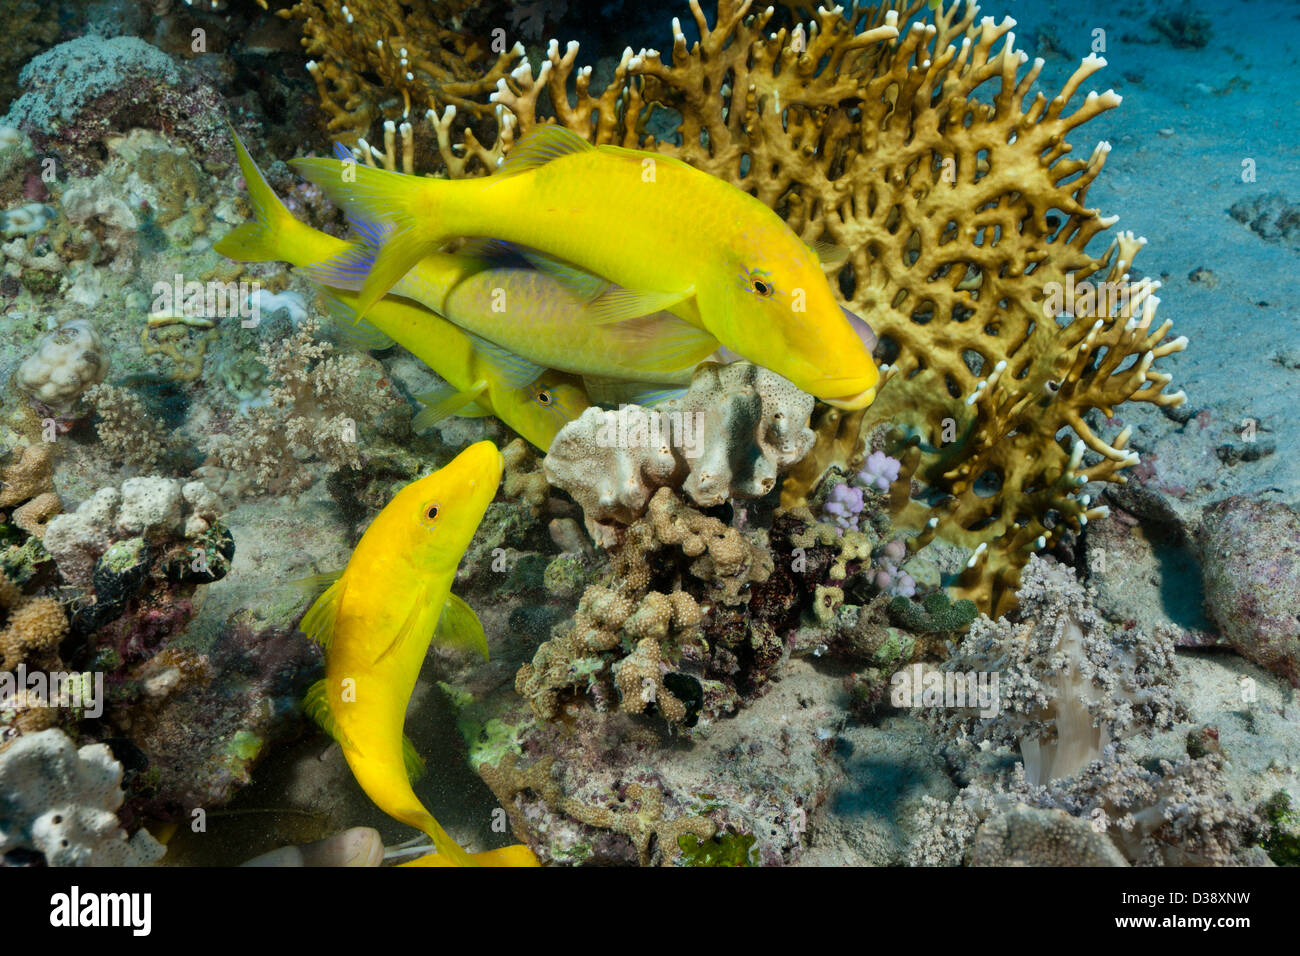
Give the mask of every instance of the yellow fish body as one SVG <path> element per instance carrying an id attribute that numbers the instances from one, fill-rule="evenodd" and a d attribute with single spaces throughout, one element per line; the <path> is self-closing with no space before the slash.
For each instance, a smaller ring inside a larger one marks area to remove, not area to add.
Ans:
<path id="1" fill-rule="evenodd" d="M 358 783 L 375 804 L 392 817 L 428 834 L 442 859 L 426 863 L 457 865 L 500 862 L 537 865 L 526 846 L 471 857 L 450 838 L 414 793 L 409 778 L 420 762 L 403 733 L 406 709 L 436 627 L 439 645 L 477 650 L 487 658 L 486 640 L 473 610 L 449 592 L 457 567 L 497 489 L 503 466 L 502 455 L 491 442 L 480 442 L 465 449 L 447 466 L 402 488 L 367 528 L 343 571 L 301 620 L 301 631 L 325 645 L 325 677 L 309 690 L 305 705 L 309 714 L 337 740 Z"/>
<path id="2" fill-rule="evenodd" d="M 472 257 L 482 268 L 466 268 L 461 254 L 433 253 L 425 256 L 395 285 L 383 303 L 397 297 L 413 299 L 466 330 L 540 366 L 579 375 L 644 383 L 689 384 L 694 367 L 719 348 L 715 337 L 667 312 L 628 316 L 637 309 L 636 300 L 604 282 L 584 296 L 550 274 L 525 265 L 497 264 L 508 250 L 487 259 Z M 340 256 L 302 270 L 311 280 L 335 289 L 358 291 L 373 265 L 377 249 L 367 242 L 352 243 Z"/>
<path id="3" fill-rule="evenodd" d="M 769 368 L 815 396 L 845 409 L 863 408 L 873 400 L 879 371 L 836 300 L 816 255 L 764 203 L 725 182 L 670 157 L 611 146 L 594 147 L 568 129 L 545 126 L 517 145 L 503 168 L 488 178 L 454 181 L 408 176 L 326 159 L 297 159 L 292 164 L 356 217 L 392 228 L 360 292 L 359 311 L 363 315 L 423 257 L 455 236 L 486 236 L 538 250 L 606 279 L 641 299 L 642 315 L 665 308 L 705 330 L 742 357 Z"/>
<path id="4" fill-rule="evenodd" d="M 449 383 L 451 395 L 437 397 L 432 413 L 417 417 L 417 425 L 455 411 L 465 415 L 474 405 L 483 413 L 495 415 L 543 452 L 548 449 L 557 431 L 591 405 L 582 386 L 571 376 L 544 370 L 538 377 L 531 368 L 512 378 L 458 326 L 405 299 L 386 299 L 371 310 L 367 320 L 379 337 L 365 343 L 374 348 L 397 341 Z M 213 246 L 218 253 L 239 261 L 285 261 L 302 268 L 345 254 L 352 244 L 297 221 L 277 198 L 237 137 L 234 143 L 255 213 L 255 220 L 231 231 Z M 480 260 L 443 256 L 436 263 L 442 271 L 435 279 L 452 285 L 488 264 Z M 332 292 L 334 311 L 354 320 L 355 293 Z"/>

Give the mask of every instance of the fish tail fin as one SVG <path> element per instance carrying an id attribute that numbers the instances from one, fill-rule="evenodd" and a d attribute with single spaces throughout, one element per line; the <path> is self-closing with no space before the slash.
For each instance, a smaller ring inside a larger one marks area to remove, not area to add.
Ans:
<path id="1" fill-rule="evenodd" d="M 214 244 L 214 250 L 230 259 L 238 261 L 274 261 L 282 258 L 283 241 L 281 235 L 286 225 L 298 223 L 276 195 L 236 134 L 231 132 L 241 172 L 245 180 L 254 217 L 252 221 L 235 228 Z"/>
<path id="2" fill-rule="evenodd" d="M 300 159 L 291 164 L 305 177 L 317 185 L 334 201 L 343 207 L 355 221 L 384 224 L 386 238 L 361 286 L 356 313 L 361 317 L 427 254 L 434 251 L 445 238 L 439 228 L 438 191 L 447 185 L 444 181 L 402 174 L 357 164 L 324 159 Z"/>

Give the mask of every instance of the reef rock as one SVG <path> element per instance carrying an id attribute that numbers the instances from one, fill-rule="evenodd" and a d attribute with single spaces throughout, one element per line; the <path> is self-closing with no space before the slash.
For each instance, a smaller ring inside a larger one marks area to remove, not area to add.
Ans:
<path id="1" fill-rule="evenodd" d="M 1206 611 L 1238 653 L 1285 678 L 1294 686 L 1300 687 L 1300 513 L 1282 503 L 1234 495 L 1207 508 L 1196 538 L 1202 568 Z"/>
<path id="2" fill-rule="evenodd" d="M 680 487 L 695 504 L 708 508 L 725 502 L 763 497 L 775 487 L 777 476 L 803 458 L 812 448 L 816 438 L 808 424 L 815 400 L 769 370 L 743 362 L 726 365 L 702 363 L 685 395 L 650 408 L 628 404 L 615 411 L 592 408 L 559 431 L 543 464 L 549 483 L 568 492 L 582 506 L 589 531 L 598 542 L 608 545 L 615 539 L 614 525 L 627 525 L 643 514 L 657 487 Z"/>

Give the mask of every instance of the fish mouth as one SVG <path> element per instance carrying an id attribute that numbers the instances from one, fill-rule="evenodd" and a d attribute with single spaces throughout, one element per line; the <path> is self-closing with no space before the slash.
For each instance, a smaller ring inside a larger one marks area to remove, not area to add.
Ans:
<path id="1" fill-rule="evenodd" d="M 849 411 L 854 411 L 866 408 L 873 402 L 876 396 L 876 388 L 872 386 L 852 395 L 832 398 L 821 398 L 823 402 L 836 408 Z"/>

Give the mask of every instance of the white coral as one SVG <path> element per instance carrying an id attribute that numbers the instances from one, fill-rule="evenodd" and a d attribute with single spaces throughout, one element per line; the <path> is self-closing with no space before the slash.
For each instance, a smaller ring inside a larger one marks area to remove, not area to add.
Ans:
<path id="1" fill-rule="evenodd" d="M 98 744 L 77 749 L 70 738 L 57 728 L 19 737 L 0 757 L 0 855 L 19 848 L 40 851 L 50 866 L 116 866 L 152 864 L 163 855 L 166 849 L 143 829 L 128 839 L 115 814 L 123 801 L 121 786 L 123 770 L 106 745 Z"/>
<path id="2" fill-rule="evenodd" d="M 54 410 L 67 410 L 90 387 L 102 381 L 108 368 L 108 357 L 98 334 L 88 320 L 77 319 L 65 323 L 42 338 L 35 352 L 22 363 L 17 372 L 16 383 L 21 390 Z"/>

